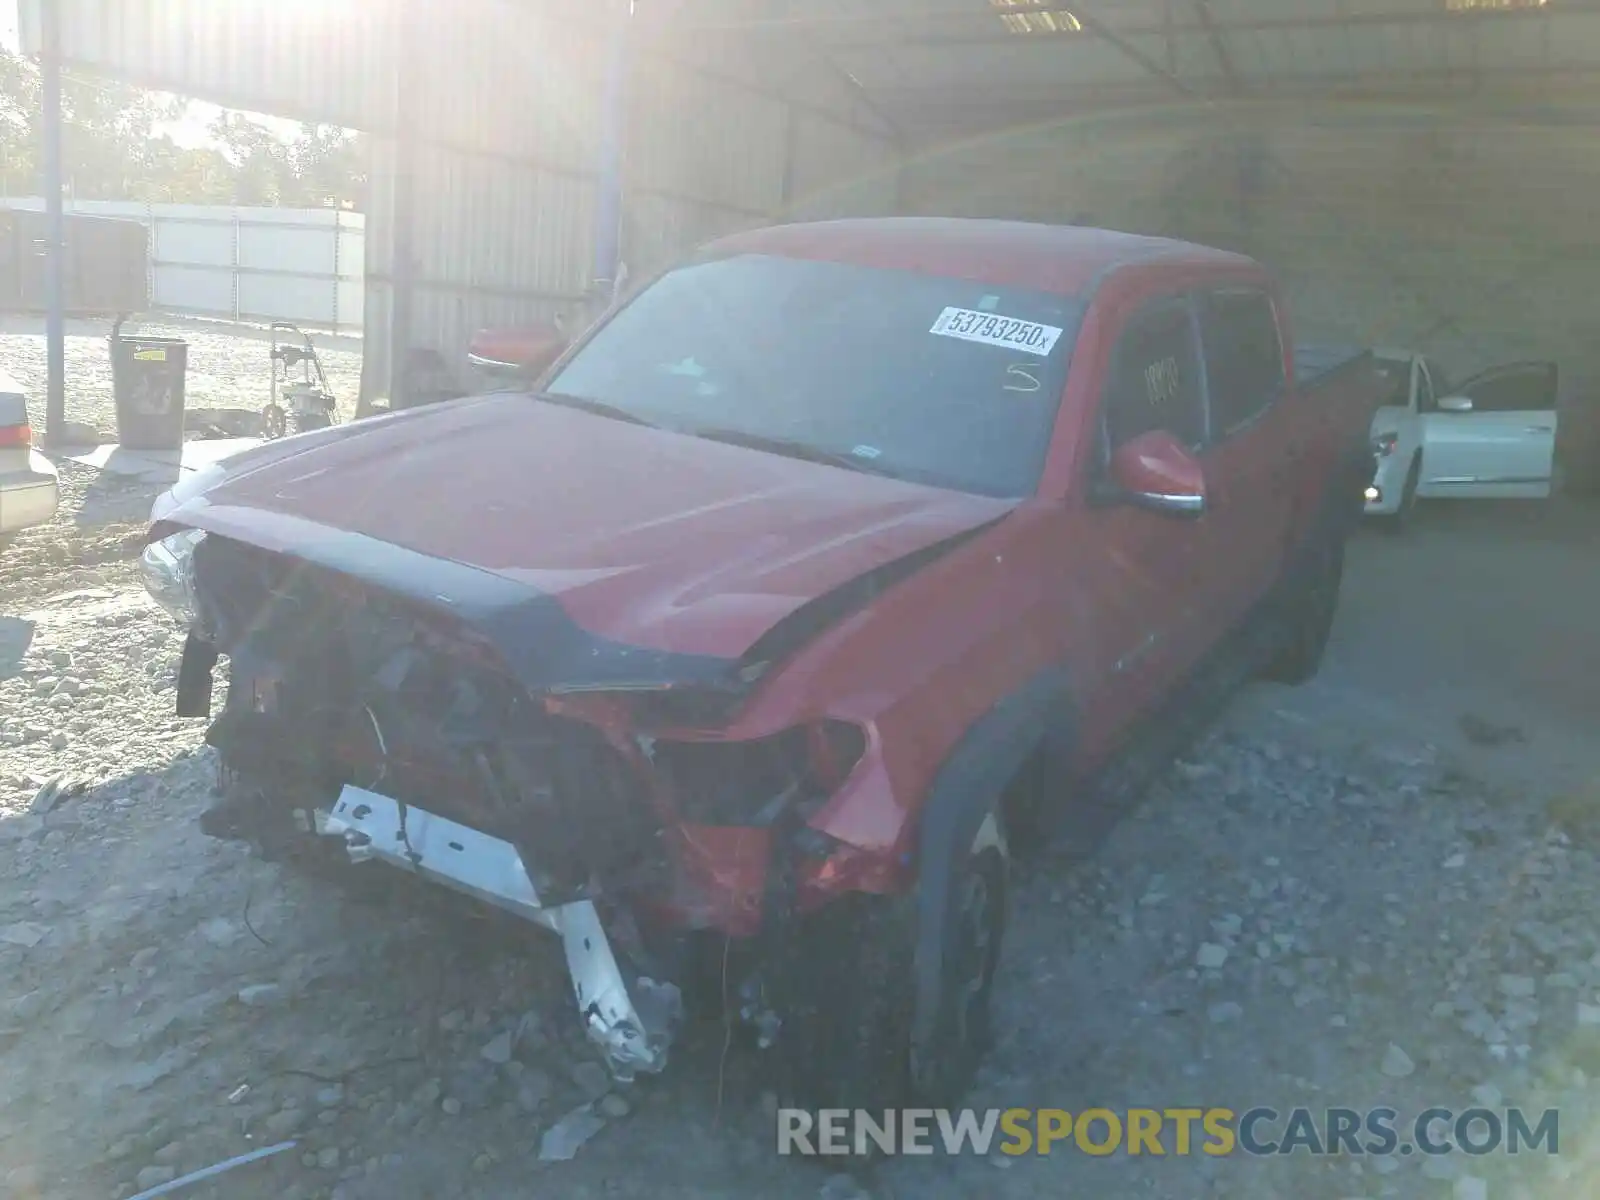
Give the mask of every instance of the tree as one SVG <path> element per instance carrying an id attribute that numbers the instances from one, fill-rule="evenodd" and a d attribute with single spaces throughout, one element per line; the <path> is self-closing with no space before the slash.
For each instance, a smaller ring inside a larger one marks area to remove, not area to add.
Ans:
<path id="1" fill-rule="evenodd" d="M 39 111 L 39 74 L 26 59 L 0 48 L 0 194 L 28 194 L 38 190 L 36 178 L 36 115 Z"/>
<path id="2" fill-rule="evenodd" d="M 68 194 L 81 199 L 126 199 L 160 202 L 317 206 L 359 201 L 365 190 L 364 152 L 360 136 L 335 126 L 303 125 L 296 139 L 288 141 L 245 113 L 223 112 L 209 127 L 216 147 L 182 148 L 156 130 L 183 117 L 189 102 L 97 77 L 63 73 L 63 177 Z M 38 151 L 41 89 L 38 66 L 30 60 L 0 49 L 0 194 L 33 194 L 40 190 Z"/>
<path id="3" fill-rule="evenodd" d="M 290 159 L 296 182 L 297 203 L 317 207 L 330 201 L 337 206 L 350 205 L 363 209 L 368 176 L 366 145 L 358 134 L 339 126 L 302 124 L 300 136 L 290 147 Z"/>
<path id="4" fill-rule="evenodd" d="M 242 205 L 275 205 L 281 203 L 286 183 L 292 184 L 293 174 L 287 146 L 265 126 L 238 112 L 223 112 L 212 123 L 208 131 L 222 147 L 222 152 L 234 166 L 235 178 L 233 202 Z"/>
<path id="5" fill-rule="evenodd" d="M 366 182 L 364 148 L 357 134 L 333 125 L 302 124 L 297 139 L 286 142 L 266 126 L 239 112 L 221 114 L 209 129 L 236 170 L 236 204 L 275 204 L 312 207 L 358 201 Z"/>

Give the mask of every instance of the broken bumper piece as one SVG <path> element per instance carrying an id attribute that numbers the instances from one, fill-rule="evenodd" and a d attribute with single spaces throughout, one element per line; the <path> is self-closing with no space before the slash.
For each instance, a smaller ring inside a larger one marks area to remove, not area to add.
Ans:
<path id="1" fill-rule="evenodd" d="M 549 928 L 561 936 L 575 997 L 588 1037 L 600 1048 L 615 1078 L 627 1081 L 640 1072 L 657 1073 L 666 1067 L 671 1041 L 683 1014 L 678 987 L 636 974 L 631 986 L 613 950 L 593 900 L 544 908 L 518 851 L 512 844 L 411 805 L 406 806 L 377 793 L 346 785 L 331 810 L 315 812 L 316 832 L 343 840 L 352 862 L 378 860 L 417 874 Z"/>

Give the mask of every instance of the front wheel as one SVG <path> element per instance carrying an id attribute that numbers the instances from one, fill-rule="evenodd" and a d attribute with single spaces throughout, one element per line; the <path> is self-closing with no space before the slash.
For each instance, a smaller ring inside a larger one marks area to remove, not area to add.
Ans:
<path id="1" fill-rule="evenodd" d="M 1336 612 L 1344 560 L 1344 538 L 1337 533 L 1323 536 L 1303 567 L 1301 577 L 1291 593 L 1282 641 L 1263 674 L 1269 680 L 1293 685 L 1307 682 L 1317 674 L 1324 656 Z"/>
<path id="2" fill-rule="evenodd" d="M 935 1107 L 952 1106 L 968 1090 L 991 1039 L 991 996 L 1007 916 L 1009 871 L 1004 840 L 995 836 L 998 818 L 991 818 L 947 882 L 951 909 L 942 956 L 943 970 L 929 1046 L 913 1060 L 911 1039 L 914 1011 L 914 950 L 917 932 L 915 897 L 847 896 L 809 919 L 789 960 L 792 977 L 782 1037 L 787 1103 L 807 1109 L 837 1108 L 878 1112 L 914 1104 Z"/>

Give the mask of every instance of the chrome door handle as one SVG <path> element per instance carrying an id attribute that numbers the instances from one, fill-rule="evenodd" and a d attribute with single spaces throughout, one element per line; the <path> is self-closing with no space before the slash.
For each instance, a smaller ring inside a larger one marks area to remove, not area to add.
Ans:
<path id="1" fill-rule="evenodd" d="M 1529 425 L 1524 428 L 1524 433 L 1549 433 L 1553 431 L 1553 427 L 1541 425 Z"/>

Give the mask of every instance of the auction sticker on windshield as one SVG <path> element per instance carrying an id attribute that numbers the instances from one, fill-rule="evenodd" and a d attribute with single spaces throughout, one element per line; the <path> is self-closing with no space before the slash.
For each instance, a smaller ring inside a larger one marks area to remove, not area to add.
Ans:
<path id="1" fill-rule="evenodd" d="M 946 307 L 930 329 L 931 334 L 1001 347 L 1027 351 L 1047 357 L 1063 332 L 1061 328 L 974 310 L 952 307 Z"/>

